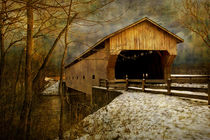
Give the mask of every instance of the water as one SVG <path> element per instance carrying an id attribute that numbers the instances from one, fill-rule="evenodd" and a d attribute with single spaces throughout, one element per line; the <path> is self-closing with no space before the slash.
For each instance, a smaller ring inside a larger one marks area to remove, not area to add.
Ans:
<path id="1" fill-rule="evenodd" d="M 33 139 L 52 139 L 58 134 L 59 124 L 60 106 L 60 100 L 59 96 L 42 96 L 38 102 L 38 104 L 34 110 L 34 111 L 32 114 L 32 131 L 31 129 Z M 69 125 L 69 122 L 65 122 L 66 125 Z M 65 109 L 66 111 L 66 106 Z"/>
<path id="2" fill-rule="evenodd" d="M 85 117 L 90 114 L 109 103 L 110 102 L 117 96 L 121 94 L 121 93 L 113 91 L 109 91 L 98 89 L 94 89 L 93 92 L 93 103 L 91 106 L 90 101 L 86 96 L 86 94 L 73 90 L 69 90 L 66 97 L 65 96 L 64 117 L 64 131 L 66 131 L 70 129 L 72 125 L 76 124 L 80 121 Z M 54 139 L 59 136 L 58 135 L 59 126 L 60 114 L 60 96 L 45 96 L 47 95 L 39 97 L 39 98 L 34 106 L 32 114 L 32 118 L 31 139 L 34 140 L 38 140 L 36 139 L 43 140 Z"/>
<path id="3" fill-rule="evenodd" d="M 40 140 L 53 139 L 58 136 L 59 125 L 60 115 L 60 97 L 58 96 L 41 96 L 38 100 L 32 113 L 32 122 L 31 135 L 31 139 L 38 139 Z M 90 110 L 90 104 L 88 103 L 87 102 L 85 94 L 83 94 L 76 92 L 71 92 L 66 98 L 64 109 L 64 129 L 65 131 L 70 129 L 71 125 L 78 123 L 81 120 L 86 116 L 91 113 L 92 110 Z"/>

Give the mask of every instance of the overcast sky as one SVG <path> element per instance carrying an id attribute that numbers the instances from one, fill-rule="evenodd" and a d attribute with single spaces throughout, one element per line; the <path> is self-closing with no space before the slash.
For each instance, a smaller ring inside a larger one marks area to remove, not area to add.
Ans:
<path id="1" fill-rule="evenodd" d="M 107 6 L 94 16 L 90 17 L 93 19 L 103 20 L 105 21 L 111 19 L 112 22 L 102 22 L 93 26 L 79 26 L 81 27 L 75 26 L 75 32 L 74 36 L 77 41 L 82 43 L 76 43 L 70 47 L 71 52 L 67 60 L 69 63 L 73 57 L 74 58 L 101 39 L 105 36 L 116 31 L 145 17 L 147 17 L 153 20 L 170 31 L 174 33 L 184 39 L 186 41 L 182 44 L 178 45 L 178 55 L 174 63 L 186 63 L 186 61 L 193 61 L 190 63 L 199 63 L 203 62 L 205 63 L 210 61 L 210 57 L 205 57 L 210 55 L 210 49 L 204 47 L 200 47 L 196 52 L 199 56 L 195 55 L 195 49 L 197 45 L 202 46 L 202 42 L 198 40 L 200 39 L 194 40 L 192 37 L 192 33 L 184 28 L 182 28 L 177 19 L 177 14 L 178 10 L 174 6 L 173 0 L 117 0 Z M 186 60 L 187 56 L 193 56 L 193 58 Z M 186 57 L 180 59 L 182 55 L 186 55 Z M 85 25 L 89 25 L 91 23 L 82 23 Z M 78 31 L 81 32 L 78 35 Z M 190 50 L 187 53 L 186 50 Z M 191 42 L 196 42 L 194 44 Z"/>

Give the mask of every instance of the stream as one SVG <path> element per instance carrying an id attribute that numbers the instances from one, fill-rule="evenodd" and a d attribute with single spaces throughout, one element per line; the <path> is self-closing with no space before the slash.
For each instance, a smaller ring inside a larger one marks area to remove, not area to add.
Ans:
<path id="1" fill-rule="evenodd" d="M 60 111 L 60 96 L 53 95 L 55 96 L 43 96 L 39 97 L 39 98 L 32 113 L 32 118 L 31 139 L 38 139 L 40 140 L 53 139 L 58 136 L 59 125 Z M 71 126 L 72 125 L 78 122 L 91 113 L 91 111 L 89 105 L 86 100 L 85 94 L 80 93 L 76 91 L 70 91 L 66 97 L 65 105 L 64 110 L 64 131 L 69 130 Z"/>

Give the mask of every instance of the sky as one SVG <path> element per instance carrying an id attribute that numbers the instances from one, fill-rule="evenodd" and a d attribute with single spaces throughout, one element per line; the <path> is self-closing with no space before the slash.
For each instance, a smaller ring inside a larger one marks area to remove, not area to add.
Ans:
<path id="1" fill-rule="evenodd" d="M 89 25 L 94 23 L 83 23 L 84 26 L 74 26 L 76 27 L 72 29 L 76 32 L 72 33 L 72 34 L 79 43 L 72 44 L 69 50 L 68 57 L 66 62 L 68 63 L 72 61 L 76 57 L 94 44 L 101 39 L 106 36 L 120 29 L 141 19 L 142 18 L 147 17 L 151 19 L 175 34 L 184 39 L 184 43 L 177 45 L 178 54 L 174 62 L 174 65 L 185 64 L 194 65 L 192 64 L 204 65 L 208 65 L 210 61 L 210 49 L 204 45 L 201 39 L 191 32 L 180 25 L 177 18 L 177 13 L 179 12 L 174 5 L 173 0 L 117 0 L 104 8 L 98 13 L 91 16 L 90 19 L 101 21 L 100 23 L 93 26 L 86 26 L 84 25 Z M 106 22 L 107 20 L 110 21 L 112 22 Z M 78 35 L 78 31 L 80 32 Z"/>

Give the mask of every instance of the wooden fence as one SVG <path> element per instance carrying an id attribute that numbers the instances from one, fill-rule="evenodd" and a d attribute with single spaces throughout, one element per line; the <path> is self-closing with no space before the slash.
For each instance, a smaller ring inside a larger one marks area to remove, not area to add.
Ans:
<path id="1" fill-rule="evenodd" d="M 104 79 L 100 79 L 99 81 L 99 85 L 108 89 L 114 89 L 133 90 L 139 90 L 144 92 L 159 93 L 164 93 L 170 95 L 182 97 L 191 98 L 197 99 L 208 100 L 208 105 L 210 105 L 210 76 L 208 75 L 171 75 L 171 76 L 168 80 L 158 79 L 128 79 L 126 76 L 126 79 L 108 80 Z M 191 91 L 188 93 L 184 92 L 186 91 Z M 186 82 L 188 85 L 188 87 L 186 87 Z M 205 85 L 206 86 L 202 87 L 204 83 Z"/>

